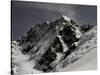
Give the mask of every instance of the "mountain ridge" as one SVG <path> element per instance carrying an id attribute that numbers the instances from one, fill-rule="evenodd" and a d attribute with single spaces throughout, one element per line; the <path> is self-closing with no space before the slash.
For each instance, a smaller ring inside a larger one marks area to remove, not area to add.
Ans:
<path id="1" fill-rule="evenodd" d="M 80 30 L 80 26 L 78 25 L 72 20 L 64 15 L 62 17 L 52 22 L 45 22 L 41 24 L 37 24 L 35 27 L 31 27 L 29 31 L 26 34 L 16 41 L 12 41 L 12 58 L 13 58 L 12 63 L 15 64 L 22 63 L 27 60 L 28 62 L 35 61 L 33 62 L 34 64 L 32 68 L 31 66 L 31 68 L 40 72 L 49 72 L 56 71 L 57 69 L 57 65 L 58 67 L 60 62 L 61 63 L 66 60 L 66 59 L 71 61 L 70 56 L 78 47 L 79 46 L 81 46 L 82 42 L 79 41 L 82 40 L 83 40 L 87 38 L 88 37 L 82 38 L 86 35 L 83 36 L 83 34 Z M 88 34 L 89 31 L 84 34 L 88 33 L 87 34 L 87 36 L 92 34 Z M 91 40 L 89 39 L 88 39 L 84 41 L 86 41 Z M 91 33 L 93 32 L 91 30 L 90 33 Z M 96 28 L 91 29 L 92 30 Z M 96 34 L 97 33 L 93 33 L 94 34 Z M 92 37 L 93 37 L 92 35 L 91 39 Z M 17 57 L 18 55 L 18 59 Z M 70 58 L 68 59 L 66 58 Z M 23 58 L 20 58 L 21 57 Z"/>

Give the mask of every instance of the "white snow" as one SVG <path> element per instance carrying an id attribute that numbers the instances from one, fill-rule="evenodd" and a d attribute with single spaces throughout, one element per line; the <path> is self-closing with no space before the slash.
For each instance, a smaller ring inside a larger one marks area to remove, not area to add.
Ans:
<path id="1" fill-rule="evenodd" d="M 75 46 L 78 46 L 79 42 L 74 42 Z"/>
<path id="2" fill-rule="evenodd" d="M 89 41 L 85 41 L 85 43 L 79 46 L 79 47 L 78 51 L 72 53 L 75 55 L 71 55 L 71 54 L 69 55 L 67 60 L 71 63 L 69 63 L 68 62 L 68 66 L 62 69 L 63 68 L 58 67 L 59 65 L 57 66 L 59 71 L 70 71 L 75 70 L 73 71 L 77 70 L 81 70 L 85 69 L 83 70 L 90 69 L 96 69 L 96 42 L 95 42 L 96 40 L 96 35 L 95 37 L 95 38 L 93 38 Z M 23 55 L 20 50 L 21 49 L 19 45 L 18 47 L 18 43 L 15 41 L 13 41 L 12 44 L 12 53 L 13 51 L 12 58 L 12 62 L 13 64 L 17 64 L 20 66 L 14 66 L 14 68 L 13 69 L 16 74 L 17 74 L 21 73 L 19 74 L 34 73 L 32 74 L 37 73 L 42 73 L 41 71 L 34 69 L 34 68 L 36 61 L 35 61 L 38 57 L 36 56 L 33 60 L 29 61 L 29 55 Z M 68 48 L 64 42 L 62 38 L 62 36 L 58 35 L 57 36 L 59 39 L 61 43 L 63 48 L 63 52 L 65 52 L 69 49 Z M 40 50 L 37 54 L 41 53 L 41 55 L 45 52 L 44 49 L 47 48 L 48 44 L 51 40 L 50 41 L 46 41 L 41 44 L 41 45 L 43 44 L 42 48 L 41 46 L 41 52 Z M 55 61 L 53 62 L 58 63 L 60 62 L 58 61 L 62 58 L 63 54 L 64 53 L 56 53 L 57 56 Z M 76 34 L 76 37 L 79 38 L 82 36 L 81 31 L 80 33 L 79 29 L 76 28 L 76 30 L 74 30 Z M 82 55 L 83 57 L 74 63 L 72 64 L 71 65 L 72 60 L 75 60 L 73 59 L 76 58 L 80 58 Z M 70 20 L 70 18 L 65 16 L 64 14 L 63 17 L 63 18 L 70 23 L 71 18 Z M 73 43 L 77 46 L 78 46 L 79 42 L 77 42 Z M 90 35 L 91 32 L 94 32 L 94 30 L 93 30 L 88 33 L 86 34 L 89 35 Z M 30 45 L 29 43 L 26 44 L 24 44 L 26 45 L 22 47 L 26 48 L 24 47 Z M 51 49 L 51 50 L 55 52 L 52 46 Z M 61 31 L 63 28 L 62 26 Z M 59 26 L 55 27 L 58 28 L 58 27 Z M 96 34 L 96 33 L 95 31 L 95 36 Z M 89 48 L 86 47 L 89 46 Z M 85 54 L 85 55 L 83 56 L 83 54 Z M 73 58 L 71 57 L 75 57 L 74 58 Z M 85 39 L 84 37 L 83 39 Z M 88 53 L 86 52 L 90 52 Z M 87 53 L 86 55 L 85 53 Z"/>
<path id="3" fill-rule="evenodd" d="M 47 24 L 51 23 L 49 22 L 51 21 L 46 21 Z"/>
<path id="4" fill-rule="evenodd" d="M 76 37 L 79 38 L 83 35 L 82 34 L 79 29 L 78 27 L 73 27 L 76 29 L 70 28 L 76 33 Z"/>
<path id="5" fill-rule="evenodd" d="M 70 18 L 64 15 L 62 15 L 65 21 L 69 21 L 70 23 L 71 19 Z"/>
<path id="6" fill-rule="evenodd" d="M 58 29 L 58 27 L 57 25 L 55 29 Z"/>
<path id="7" fill-rule="evenodd" d="M 76 29 L 75 31 L 77 39 L 78 37 L 79 39 L 82 35 L 80 31 L 78 30 L 80 29 Z"/>
<path id="8" fill-rule="evenodd" d="M 62 30 L 63 30 L 63 26 L 59 29 Z"/>
<path id="9" fill-rule="evenodd" d="M 41 71 L 39 71 L 33 68 L 35 65 L 35 64 L 34 60 L 30 61 L 29 60 L 29 56 L 27 55 L 23 55 L 19 49 L 16 43 L 17 42 L 12 42 L 16 44 L 13 44 L 12 53 L 13 51 L 12 58 L 12 63 L 14 64 L 18 64 L 16 65 L 12 68 L 14 72 L 14 74 L 21 74 L 32 73 L 30 74 L 37 73 L 41 73 Z"/>
<path id="10" fill-rule="evenodd" d="M 65 52 L 69 49 L 68 48 L 65 44 L 60 35 L 57 35 L 57 36 L 59 39 L 63 47 L 63 51 Z"/>
<path id="11" fill-rule="evenodd" d="M 97 41 L 96 31 L 96 27 L 94 28 L 85 34 L 84 35 L 85 37 L 80 40 L 82 44 L 72 53 L 63 61 L 65 62 L 59 63 L 61 64 L 59 65 L 64 64 L 65 67 L 64 68 L 61 66 L 58 68 L 56 68 L 60 71 L 74 71 L 78 70 L 76 71 L 81 70 L 91 70 L 92 69 L 93 70 L 97 68 L 97 46 L 96 39 Z M 90 36 L 93 38 L 89 39 L 88 39 Z M 80 59 L 78 60 L 76 62 L 76 59 Z M 92 36 L 93 34 L 96 36 Z M 87 38 L 88 40 L 86 40 Z"/>
<path id="12" fill-rule="evenodd" d="M 97 69 L 97 53 L 96 48 L 94 49 L 88 53 L 86 54 L 80 59 L 74 63 L 69 65 L 63 69 L 59 70 L 62 71 L 73 71 L 86 70 L 93 70 Z"/>

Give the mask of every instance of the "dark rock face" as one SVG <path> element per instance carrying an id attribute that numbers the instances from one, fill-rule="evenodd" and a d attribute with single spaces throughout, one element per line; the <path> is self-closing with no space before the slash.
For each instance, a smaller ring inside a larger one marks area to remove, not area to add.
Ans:
<path id="1" fill-rule="evenodd" d="M 49 72 L 53 71 L 57 64 L 61 62 L 60 61 L 65 59 L 71 52 L 73 52 L 78 45 L 78 42 L 80 38 L 82 35 L 80 31 L 79 27 L 74 21 L 70 19 L 65 16 L 64 16 L 59 19 L 53 22 L 45 22 L 41 24 L 37 24 L 36 26 L 31 28 L 24 36 L 17 40 L 18 44 L 18 45 L 22 47 L 21 50 L 22 53 L 26 55 L 29 55 L 31 59 L 29 60 L 33 60 L 38 57 L 36 56 L 39 55 L 40 55 L 34 68 L 41 71 L 45 72 Z M 49 42 L 45 44 L 46 43 L 49 39 Z M 45 46 L 46 45 L 48 46 Z"/>
<path id="2" fill-rule="evenodd" d="M 41 66 L 36 68 L 36 69 L 41 70 L 44 72 L 48 72 L 54 69 L 51 67 L 53 65 L 49 65 L 52 63 L 57 60 L 57 52 L 59 54 L 63 54 L 64 55 L 64 59 L 72 52 L 74 52 L 72 51 L 76 48 L 76 44 L 75 46 L 74 42 L 78 42 L 79 38 L 77 38 L 75 32 L 71 30 L 71 26 L 67 26 L 57 34 L 61 36 L 63 43 L 64 41 L 63 45 L 64 43 L 66 47 L 67 45 L 68 51 L 66 48 L 67 52 L 66 50 L 65 53 L 61 42 L 59 38 L 60 37 L 56 37 L 54 41 L 47 51 L 45 52 L 39 61 L 37 65 Z M 62 58 L 61 56 L 60 59 Z"/>

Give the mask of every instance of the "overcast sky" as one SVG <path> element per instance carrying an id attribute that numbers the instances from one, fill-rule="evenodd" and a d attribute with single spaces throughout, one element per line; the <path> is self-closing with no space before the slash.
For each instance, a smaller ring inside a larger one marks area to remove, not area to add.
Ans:
<path id="1" fill-rule="evenodd" d="M 36 24 L 39 23 L 47 21 L 50 21 L 55 20 L 61 17 L 63 14 L 69 17 L 75 21 L 78 23 L 76 24 L 82 24 L 80 25 L 89 23 L 92 24 L 97 24 L 97 7 L 95 6 L 77 5 L 65 4 L 61 4 L 47 3 L 33 2 L 17 1 L 12 1 L 11 6 L 12 4 L 12 18 L 11 16 L 12 20 L 12 38 L 13 36 L 12 40 L 14 40 L 19 39 L 17 38 L 23 35 L 23 34 L 27 32 L 30 28 L 31 27 Z"/>

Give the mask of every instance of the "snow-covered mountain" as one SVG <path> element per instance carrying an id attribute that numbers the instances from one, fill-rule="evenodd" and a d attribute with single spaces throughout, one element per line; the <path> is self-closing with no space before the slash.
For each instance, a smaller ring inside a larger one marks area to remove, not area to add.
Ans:
<path id="1" fill-rule="evenodd" d="M 96 27 L 93 28 L 87 32 L 83 34 L 81 31 L 80 26 L 78 25 L 72 20 L 68 17 L 64 15 L 62 17 L 54 21 L 49 22 L 45 22 L 41 24 L 37 24 L 37 25 L 31 28 L 30 29 L 29 31 L 17 40 L 16 41 L 12 41 L 12 74 L 14 71 L 14 74 L 23 73 L 21 74 L 30 73 L 34 73 L 49 72 L 62 71 L 60 70 L 66 68 L 63 66 L 66 66 L 74 62 L 84 55 L 86 53 L 92 50 L 92 48 L 95 48 L 96 46 Z"/>

